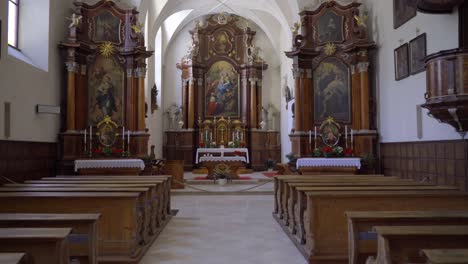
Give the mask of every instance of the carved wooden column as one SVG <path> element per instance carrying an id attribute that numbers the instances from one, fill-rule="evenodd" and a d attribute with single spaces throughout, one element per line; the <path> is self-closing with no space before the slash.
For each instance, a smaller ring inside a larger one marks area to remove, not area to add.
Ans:
<path id="1" fill-rule="evenodd" d="M 241 88 L 241 99 L 241 107 L 242 119 L 244 122 L 248 120 L 249 119 L 248 112 L 248 80 L 246 70 L 243 70 L 242 75 L 242 79 L 241 83 L 242 87 Z"/>
<path id="2" fill-rule="evenodd" d="M 361 82 L 361 75 L 359 71 L 358 70 L 358 66 L 356 65 L 352 65 L 351 69 L 352 79 L 352 99 L 353 97 L 352 112 L 353 117 L 352 120 L 352 129 L 357 130 L 361 129 L 361 104 L 362 106 L 361 97 L 361 90 L 360 86 Z"/>
<path id="3" fill-rule="evenodd" d="M 82 130 L 87 128 L 88 104 L 87 81 L 87 65 L 81 64 L 79 68 L 79 72 L 77 75 L 75 95 L 75 103 L 76 101 L 75 110 L 75 126 L 77 130 Z"/>
<path id="4" fill-rule="evenodd" d="M 293 70 L 293 74 L 295 79 L 295 98 L 296 96 L 295 104 L 295 116 L 294 123 L 295 131 L 298 132 L 303 131 L 303 125 L 302 127 L 303 119 L 302 114 L 303 108 L 303 104 L 301 98 L 301 83 L 302 85 L 301 78 L 301 72 L 302 70 L 296 68 Z"/>
<path id="5" fill-rule="evenodd" d="M 197 117 L 200 118 L 203 116 L 203 110 L 204 106 L 202 102 L 203 100 L 204 95 L 203 92 L 203 78 L 198 78 L 196 83 L 197 85 L 195 89 L 197 97 L 197 99 L 195 100 L 197 107 Z"/>
<path id="6" fill-rule="evenodd" d="M 188 128 L 188 109 L 189 99 L 188 84 L 188 80 L 186 79 L 182 79 L 182 120 L 184 123 L 183 128 Z"/>
<path id="7" fill-rule="evenodd" d="M 369 109 L 369 76 L 368 72 L 369 62 L 365 61 L 366 62 L 362 62 L 358 63 L 358 69 L 360 74 L 361 88 L 361 129 L 363 129 L 367 130 L 370 128 Z"/>
<path id="8" fill-rule="evenodd" d="M 187 121 L 187 125 L 186 127 L 190 129 L 193 128 L 194 128 L 195 114 L 195 97 L 194 84 L 195 80 L 192 78 L 191 78 L 188 83 L 188 102 Z"/>
<path id="9" fill-rule="evenodd" d="M 257 116 L 257 106 L 256 108 L 257 100 L 256 82 L 256 78 L 251 78 L 249 79 L 251 87 L 250 88 L 250 106 L 251 104 L 250 111 L 250 127 L 251 129 L 255 129 L 258 127 Z"/>
<path id="10" fill-rule="evenodd" d="M 302 78 L 301 76 L 303 87 L 302 89 L 303 93 L 303 108 L 304 110 L 302 114 L 303 116 L 303 127 L 304 131 L 309 131 L 309 130 L 313 131 L 314 123 L 314 117 L 312 114 L 314 111 L 313 90 L 312 73 L 312 69 L 306 69 L 304 72 Z"/>
<path id="11" fill-rule="evenodd" d="M 138 67 L 136 71 L 136 76 L 138 79 L 138 90 L 137 88 L 138 96 L 138 109 L 137 107 L 138 113 L 137 112 L 138 119 L 138 128 L 137 126 L 138 131 L 145 131 L 146 127 L 145 122 L 145 83 L 144 81 L 146 73 L 146 68 L 142 67 Z"/>
<path id="12" fill-rule="evenodd" d="M 75 109 L 76 111 L 75 102 L 75 79 L 77 71 L 78 66 L 76 62 L 70 61 L 71 62 L 66 62 L 67 72 L 67 116 L 66 121 L 67 125 L 66 130 L 68 131 L 72 131 L 76 129 L 75 122 Z"/>
<path id="13" fill-rule="evenodd" d="M 135 115 L 134 106 L 134 96 L 135 98 L 134 89 L 134 79 L 133 60 L 128 58 L 127 63 L 127 76 L 126 95 L 127 93 L 126 99 L 125 110 L 126 108 L 125 115 L 125 119 L 126 126 L 128 129 L 133 131 L 136 130 L 135 120 L 134 115 Z"/>
<path id="14" fill-rule="evenodd" d="M 257 78 L 257 87 L 256 92 L 257 90 L 256 103 L 256 110 L 257 124 L 257 128 L 260 128 L 259 125 L 262 120 L 262 105 L 263 107 L 262 98 L 262 79 L 258 80 Z"/>

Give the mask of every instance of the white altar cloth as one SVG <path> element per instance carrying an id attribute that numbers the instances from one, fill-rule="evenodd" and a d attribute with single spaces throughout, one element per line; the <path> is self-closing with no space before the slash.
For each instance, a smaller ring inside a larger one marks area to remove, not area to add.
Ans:
<path id="1" fill-rule="evenodd" d="M 199 161 L 200 163 L 203 162 L 246 162 L 246 158 L 244 157 L 239 156 L 229 157 L 224 157 L 206 156 L 202 156 L 204 157 L 200 157 Z"/>
<path id="2" fill-rule="evenodd" d="M 298 160 L 297 158 L 296 166 L 298 169 L 302 167 L 355 167 L 360 170 L 361 164 L 360 158 L 299 158 Z"/>
<path id="3" fill-rule="evenodd" d="M 90 159 L 88 160 L 75 160 L 75 164 L 74 169 L 76 173 L 79 169 L 100 168 L 140 168 L 142 171 L 145 167 L 145 165 L 142 159 L 110 159 L 94 160 Z"/>
<path id="4" fill-rule="evenodd" d="M 246 148 L 198 148 L 196 153 L 196 157 L 195 162 L 197 163 L 202 162 L 200 158 L 206 157 L 202 155 L 205 154 L 219 154 L 221 155 L 217 157 L 224 157 L 224 153 L 229 153 L 240 152 L 245 154 L 244 162 L 249 163 L 249 158 L 248 149 Z M 212 158 L 214 157 L 209 157 Z"/>

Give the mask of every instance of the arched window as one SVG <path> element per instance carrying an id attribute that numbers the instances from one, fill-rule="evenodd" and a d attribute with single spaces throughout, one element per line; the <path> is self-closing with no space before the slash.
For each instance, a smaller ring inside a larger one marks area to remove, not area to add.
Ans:
<path id="1" fill-rule="evenodd" d="M 18 49 L 18 39 L 19 19 L 19 6 L 20 8 L 19 1 L 21 0 L 9 0 L 8 13 L 8 43 L 9 45 Z"/>

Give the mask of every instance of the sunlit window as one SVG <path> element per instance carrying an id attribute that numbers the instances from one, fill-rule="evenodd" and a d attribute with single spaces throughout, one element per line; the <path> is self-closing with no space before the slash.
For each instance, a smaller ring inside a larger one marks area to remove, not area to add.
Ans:
<path id="1" fill-rule="evenodd" d="M 8 19 L 8 44 L 16 48 L 18 48 L 18 30 L 19 24 L 18 26 L 19 16 L 19 1 L 21 0 L 9 0 Z"/>

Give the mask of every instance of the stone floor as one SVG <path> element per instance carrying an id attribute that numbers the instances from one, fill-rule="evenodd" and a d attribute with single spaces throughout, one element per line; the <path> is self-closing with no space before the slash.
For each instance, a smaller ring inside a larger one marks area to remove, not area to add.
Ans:
<path id="1" fill-rule="evenodd" d="M 271 215 L 273 208 L 273 196 L 267 195 L 252 195 L 248 196 L 173 196 L 172 204 L 174 209 L 179 209 L 179 213 L 173 218 L 142 260 L 142 264 L 156 263 L 161 264 L 271 264 L 306 264 L 305 260 Z"/>

